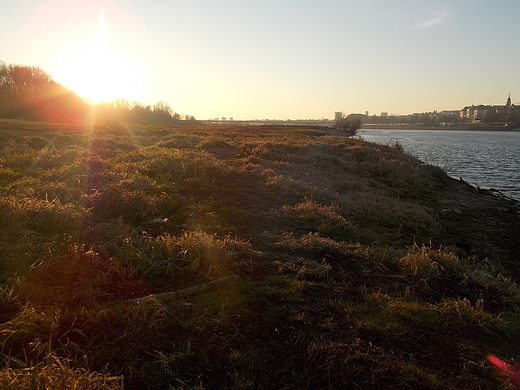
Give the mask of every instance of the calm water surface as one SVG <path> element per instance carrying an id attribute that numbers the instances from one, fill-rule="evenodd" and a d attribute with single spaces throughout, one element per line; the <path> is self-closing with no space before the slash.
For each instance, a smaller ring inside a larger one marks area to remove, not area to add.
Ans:
<path id="1" fill-rule="evenodd" d="M 488 189 L 492 188 L 500 191 L 505 195 L 520 200 L 520 132 L 464 131 L 434 130 L 360 130 L 359 135 L 367 141 L 385 144 L 400 143 L 406 152 L 427 163 L 439 166 L 446 170 L 450 176 L 457 178 L 461 177 L 472 184 Z"/>

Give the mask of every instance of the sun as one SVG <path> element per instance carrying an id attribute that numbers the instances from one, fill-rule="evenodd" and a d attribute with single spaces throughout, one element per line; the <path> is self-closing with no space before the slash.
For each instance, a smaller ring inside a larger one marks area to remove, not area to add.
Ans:
<path id="1" fill-rule="evenodd" d="M 116 98 L 137 99 L 136 78 L 134 73 L 127 62 L 115 55 L 115 53 L 105 50 L 101 51 L 97 48 L 89 48 L 87 47 L 75 53 L 73 53 L 64 61 L 57 77 L 58 81 L 66 87 L 72 90 L 82 97 L 90 98 L 96 102 L 112 100 Z"/>
<path id="2" fill-rule="evenodd" d="M 126 59 L 115 50 L 109 46 L 106 40 L 104 30 L 104 17 L 101 12 L 97 42 L 76 48 L 64 57 L 55 76 L 58 82 L 85 98 L 89 98 L 96 102 L 110 101 L 117 98 L 122 98 L 130 100 L 135 100 L 139 99 L 137 87 L 137 74 L 130 61 Z"/>

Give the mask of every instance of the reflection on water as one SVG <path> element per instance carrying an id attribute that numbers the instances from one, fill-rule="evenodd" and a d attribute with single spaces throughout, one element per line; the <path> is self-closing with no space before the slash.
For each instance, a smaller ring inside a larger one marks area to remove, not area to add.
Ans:
<path id="1" fill-rule="evenodd" d="M 450 176 L 457 178 L 461 177 L 465 180 L 482 188 L 492 188 L 500 191 L 505 195 L 520 200 L 520 132 L 474 131 L 418 130 L 361 130 L 359 134 L 364 140 L 385 144 L 400 143 L 405 151 L 425 162 L 439 166 L 446 170 Z"/>

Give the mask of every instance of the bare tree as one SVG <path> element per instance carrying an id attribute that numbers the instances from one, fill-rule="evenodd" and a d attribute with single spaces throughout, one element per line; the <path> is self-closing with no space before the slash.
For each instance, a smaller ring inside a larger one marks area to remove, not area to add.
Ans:
<path id="1" fill-rule="evenodd" d="M 10 65 L 0 62 L 0 117 L 7 118 L 20 118 L 40 120 L 59 120 L 78 119 L 83 117 L 86 108 L 84 103 L 79 96 L 52 79 L 50 75 L 37 67 Z"/>
<path id="2" fill-rule="evenodd" d="M 349 135 L 355 135 L 361 126 L 361 121 L 357 116 L 351 115 L 345 116 L 343 113 L 340 118 L 336 119 L 336 129 L 346 132 Z"/>
<path id="3" fill-rule="evenodd" d="M 171 117 L 172 117 L 173 113 L 173 111 L 167 102 L 165 102 L 161 101 L 154 104 L 153 108 L 153 112 L 157 114 L 166 116 Z"/>

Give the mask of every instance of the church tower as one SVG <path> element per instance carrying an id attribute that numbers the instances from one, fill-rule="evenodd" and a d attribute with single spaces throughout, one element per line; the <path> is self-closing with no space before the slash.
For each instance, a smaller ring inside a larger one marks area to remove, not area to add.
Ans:
<path id="1" fill-rule="evenodd" d="M 507 108 L 511 108 L 511 103 L 510 92 L 508 98 L 506 102 L 506 106 Z"/>

